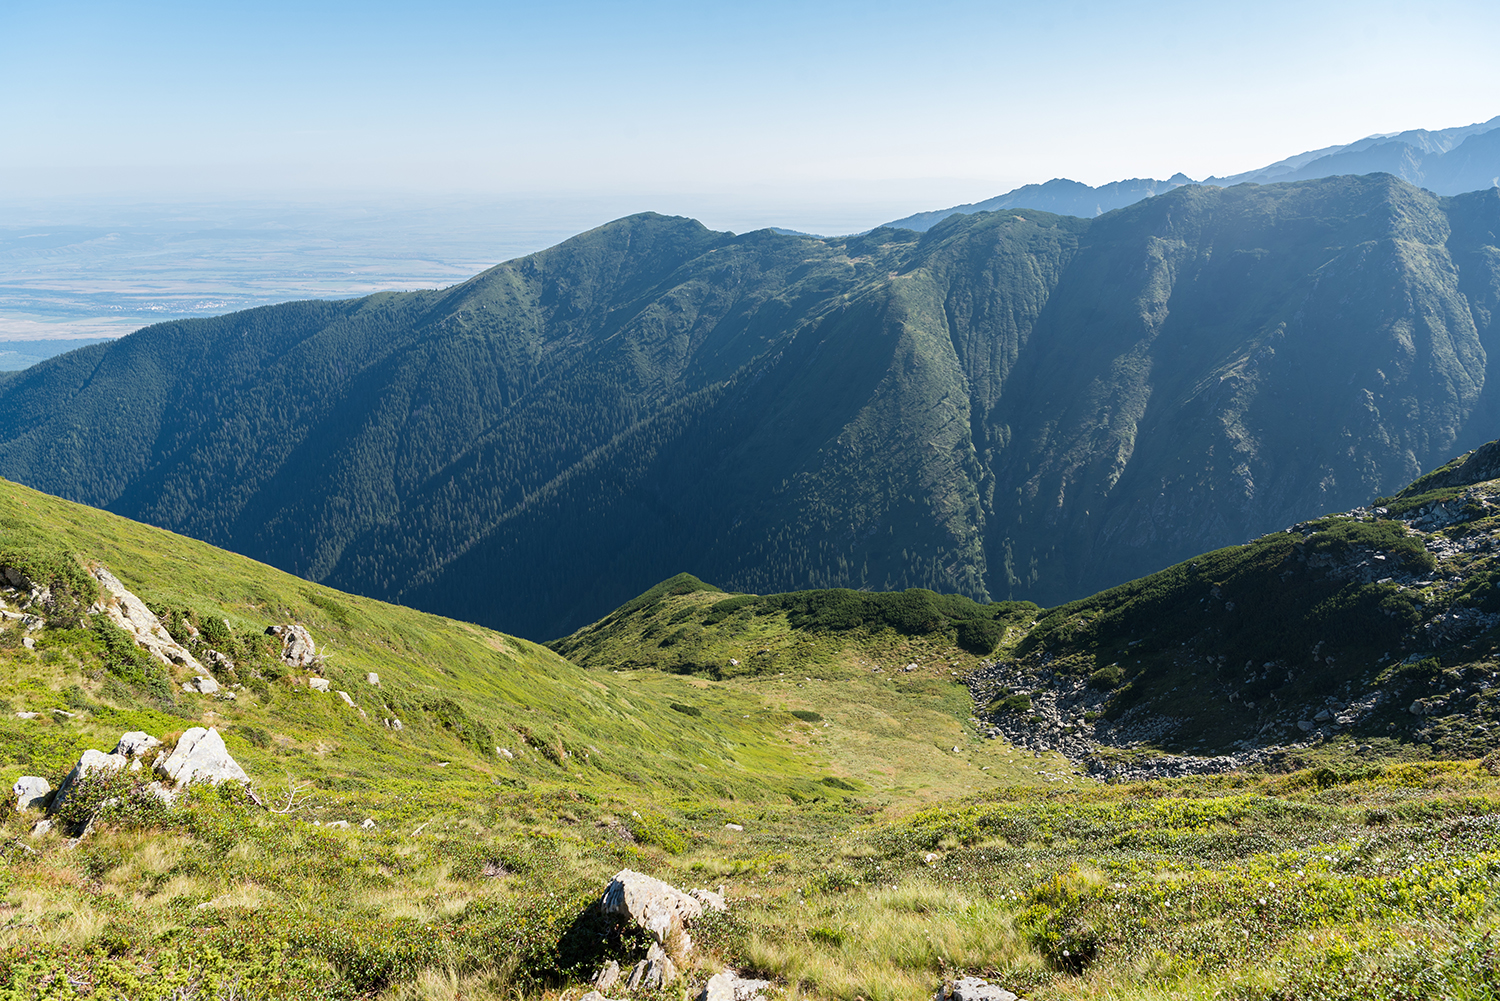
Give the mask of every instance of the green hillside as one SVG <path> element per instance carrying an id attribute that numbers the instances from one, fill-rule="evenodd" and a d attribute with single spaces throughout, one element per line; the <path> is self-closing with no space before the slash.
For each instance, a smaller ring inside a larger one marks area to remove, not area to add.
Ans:
<path id="1" fill-rule="evenodd" d="M 1488 438 L 1496 413 L 1488 371 L 1500 267 L 1500 196 L 1493 191 L 1440 199 L 1385 174 L 1262 186 L 1184 187 L 1090 221 L 1015 210 L 950 217 L 923 234 L 885 228 L 851 239 L 711 232 L 694 221 L 647 214 L 625 218 L 446 290 L 300 303 L 154 326 L 113 344 L 82 349 L 0 382 L 0 475 L 242 552 L 310 580 L 547 640 L 573 630 L 685 567 L 729 589 L 767 593 L 809 588 L 927 589 L 971 597 L 1060 603 L 1325 510 L 1349 508 Z"/>
<path id="2" fill-rule="evenodd" d="M 685 886 L 723 886 L 730 911 L 698 926 L 679 981 L 652 998 L 692 994 L 723 967 L 771 978 L 773 998 L 914 999 L 963 974 L 979 975 L 1035 998 L 1249 997 L 1483 996 L 1500 988 L 1488 951 L 1500 898 L 1500 862 L 1487 823 L 1500 806 L 1496 761 L 1403 763 L 1394 742 L 1363 752 L 1353 768 L 1326 751 L 1317 770 L 1101 785 L 1063 756 L 983 736 L 966 683 L 992 663 L 1025 659 L 1079 613 L 923 591 L 729 594 L 682 573 L 553 646 L 571 657 L 475 626 L 330 590 L 207 545 L 0 481 L 0 564 L 50 592 L 45 603 L 18 587 L 0 587 L 7 614 L 0 626 L 0 781 L 41 774 L 56 784 L 83 748 L 109 749 L 124 730 L 143 729 L 168 741 L 195 724 L 219 729 L 267 810 L 230 785 L 196 791 L 169 809 L 125 783 L 84 788 L 100 808 L 76 844 L 65 829 L 33 834 L 35 816 L 7 810 L 0 829 L 0 989 L 13 997 L 502 999 L 576 999 L 605 960 L 636 961 L 647 947 L 639 935 L 608 935 L 591 906 L 613 873 L 627 867 Z M 181 691 L 189 672 L 154 661 L 91 609 L 97 564 L 108 568 L 206 662 L 224 652 L 214 671 L 231 699 Z M 1496 464 L 1494 447 L 1438 472 L 1386 506 L 1412 521 L 1477 505 L 1467 481 Z M 310 690 L 311 670 L 287 668 L 267 627 L 299 622 L 311 629 L 332 691 Z M 1438 535 L 1456 539 L 1490 523 L 1470 518 Z M 1091 606 L 1131 614 L 1116 591 Z M 1390 554 L 1417 552 L 1386 528 Z"/>

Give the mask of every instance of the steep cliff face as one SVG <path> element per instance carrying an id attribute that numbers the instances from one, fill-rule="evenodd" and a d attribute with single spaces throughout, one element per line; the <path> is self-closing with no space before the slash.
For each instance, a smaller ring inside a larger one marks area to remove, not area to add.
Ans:
<path id="1" fill-rule="evenodd" d="M 1438 198 L 1386 175 L 1227 189 L 1185 187 L 1091 221 L 1016 210 L 950 217 L 923 233 L 885 229 L 847 240 L 711 232 L 694 221 L 646 215 L 621 220 L 442 292 L 386 294 L 344 303 L 295 303 L 207 320 L 172 323 L 52 360 L 0 385 L 0 474 L 221 544 L 316 580 L 541 637 L 559 635 L 683 568 L 730 588 L 768 592 L 810 586 L 911 587 L 1056 603 L 1325 509 L 1347 508 L 1488 437 L 1497 410 L 1487 372 L 1500 279 L 1500 193 Z"/>

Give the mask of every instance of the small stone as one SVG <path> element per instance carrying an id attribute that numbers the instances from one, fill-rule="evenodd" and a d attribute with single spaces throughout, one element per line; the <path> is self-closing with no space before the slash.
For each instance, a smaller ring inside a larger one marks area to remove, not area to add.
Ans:
<path id="1" fill-rule="evenodd" d="M 727 970 L 712 977 L 697 997 L 697 1001 L 762 1001 L 763 996 L 760 992 L 771 987 L 770 981 L 742 978 L 733 970 Z"/>
<path id="2" fill-rule="evenodd" d="M 380 686 L 380 681 L 378 673 L 374 672 L 367 672 L 366 679 L 368 684 L 372 686 Z"/>
<path id="3" fill-rule="evenodd" d="M 594 986 L 600 990 L 608 990 L 616 984 L 621 975 L 621 969 L 619 963 L 611 959 L 596 975 L 593 981 Z M 598 991 L 592 993 L 598 994 Z"/>
<path id="4" fill-rule="evenodd" d="M 331 829 L 334 828 L 346 829 L 350 826 L 348 820 L 341 820 L 337 821 L 331 822 L 325 826 Z"/>
<path id="5" fill-rule="evenodd" d="M 131 731 L 123 734 L 117 744 L 114 753 L 132 757 L 140 756 L 151 750 L 161 746 L 161 741 L 154 737 L 142 731 Z"/>
<path id="6" fill-rule="evenodd" d="M 726 830 L 739 832 L 744 830 L 743 826 L 735 823 L 726 823 L 724 826 Z"/>
<path id="7" fill-rule="evenodd" d="M 1304 732 L 1310 732 L 1316 728 L 1316 724 L 1310 720 L 1299 720 L 1297 723 L 1298 728 Z"/>
<path id="8" fill-rule="evenodd" d="M 1019 1001 L 1018 996 L 1012 992 L 976 977 L 965 977 L 955 982 L 949 987 L 939 989 L 935 1001 Z"/>
<path id="9" fill-rule="evenodd" d="M 22 644 L 25 649 L 33 651 L 36 649 L 36 643 L 34 638 L 26 635 L 22 640 Z"/>
<path id="10" fill-rule="evenodd" d="M 220 686 L 214 678 L 207 676 L 200 676 L 195 678 L 192 684 L 196 691 L 203 694 L 212 694 L 218 691 Z"/>
<path id="11" fill-rule="evenodd" d="M 359 824 L 362 829 L 373 829 L 377 826 L 375 822 L 372 818 L 367 818 Z"/>
<path id="12" fill-rule="evenodd" d="M 32 837 L 40 837 L 51 831 L 54 825 L 52 820 L 48 819 L 41 819 L 32 827 L 31 834 Z"/>
<path id="13" fill-rule="evenodd" d="M 689 895 L 700 902 L 706 909 L 722 913 L 728 911 L 728 906 L 723 894 L 723 886 L 717 892 L 701 888 L 694 888 L 689 891 Z"/>
<path id="14" fill-rule="evenodd" d="M 354 708 L 355 704 L 351 696 L 346 692 L 339 689 L 336 693 L 349 707 Z"/>
<path id="15" fill-rule="evenodd" d="M 510 750 L 506 748 L 497 748 L 497 753 L 501 756 L 507 759 L 512 759 L 515 757 Z"/>
<path id="16" fill-rule="evenodd" d="M 19 719 L 29 720 L 38 718 L 42 714 L 38 712 L 21 711 L 15 713 L 15 717 Z"/>
<path id="17" fill-rule="evenodd" d="M 308 687 L 315 691 L 326 692 L 330 690 L 330 683 L 328 679 L 322 678 L 308 678 Z"/>

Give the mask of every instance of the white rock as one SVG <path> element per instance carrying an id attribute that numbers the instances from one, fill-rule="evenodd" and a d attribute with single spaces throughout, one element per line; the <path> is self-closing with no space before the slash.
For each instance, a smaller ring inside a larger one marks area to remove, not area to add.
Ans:
<path id="1" fill-rule="evenodd" d="M 184 664 L 198 674 L 207 673 L 200 662 L 171 636 L 155 614 L 103 566 L 96 566 L 90 571 L 110 596 L 101 603 L 103 613 L 115 624 L 130 634 L 138 645 L 164 664 Z"/>
<path id="2" fill-rule="evenodd" d="M 282 661 L 295 668 L 304 668 L 313 665 L 317 660 L 316 648 L 312 638 L 305 626 L 298 624 L 274 625 L 267 628 L 266 633 L 280 637 L 283 645 L 281 656 Z"/>
<path id="3" fill-rule="evenodd" d="M 391 728 L 397 731 L 401 731 L 404 729 L 402 721 L 398 718 L 391 721 Z"/>
<path id="4" fill-rule="evenodd" d="M 362 829 L 372 829 L 377 826 L 372 818 L 367 818 L 359 824 Z"/>
<path id="5" fill-rule="evenodd" d="M 727 823 L 723 826 L 728 830 L 733 831 L 742 831 L 744 830 L 743 826 L 735 823 Z"/>
<path id="6" fill-rule="evenodd" d="M 602 998 L 600 991 L 608 990 L 617 983 L 621 975 L 621 969 L 618 962 L 611 959 L 606 965 L 602 967 L 593 979 L 593 985 L 599 989 L 591 993 Z"/>
<path id="7" fill-rule="evenodd" d="M 691 940 L 686 930 L 687 924 L 702 915 L 703 905 L 698 900 L 663 881 L 625 868 L 617 873 L 604 892 L 601 902 L 602 914 L 627 918 L 650 933 L 657 943 L 672 947 L 680 957 L 691 949 Z"/>
<path id="8" fill-rule="evenodd" d="M 243 769 L 229 754 L 222 738 L 214 728 L 194 727 L 183 733 L 171 755 L 159 766 L 159 770 L 180 789 L 194 782 L 207 781 L 215 786 L 227 780 L 248 784 L 250 779 Z"/>
<path id="9" fill-rule="evenodd" d="M 41 819 L 32 827 L 31 834 L 32 837 L 40 837 L 48 833 L 53 827 L 53 821 L 49 819 Z"/>
<path id="10" fill-rule="evenodd" d="M 217 681 L 213 678 L 205 675 L 197 677 L 191 683 L 197 692 L 204 694 L 212 694 L 218 691 L 220 687 Z"/>
<path id="11" fill-rule="evenodd" d="M 697 1001 L 763 1001 L 762 991 L 770 988 L 770 981 L 742 978 L 732 970 L 727 970 L 712 977 L 697 997 Z"/>
<path id="12" fill-rule="evenodd" d="M 348 828 L 349 824 L 347 820 L 341 820 L 339 821 L 331 822 L 325 826 L 329 828 Z"/>
<path id="13" fill-rule="evenodd" d="M 51 809 L 55 813 L 62 805 L 80 780 L 92 774 L 108 774 L 121 771 L 127 766 L 128 760 L 125 756 L 116 754 L 106 754 L 95 749 L 88 749 L 83 752 L 78 761 L 60 785 L 53 799 Z"/>
<path id="14" fill-rule="evenodd" d="M 507 748 L 496 748 L 498 754 L 507 759 L 513 759 L 514 755 Z"/>
<path id="15" fill-rule="evenodd" d="M 12 790 L 15 797 L 17 810 L 43 809 L 47 798 L 53 790 L 49 782 L 45 777 L 31 776 L 21 776 L 13 785 Z"/>
<path id="16" fill-rule="evenodd" d="M 1018 996 L 1012 992 L 975 977 L 965 977 L 945 988 L 939 988 L 934 1001 L 1019 1001 Z"/>
<path id="17" fill-rule="evenodd" d="M 25 649 L 34 651 L 36 648 L 36 643 L 34 638 L 26 635 L 22 640 L 22 644 Z"/>
<path id="18" fill-rule="evenodd" d="M 344 691 L 340 690 L 335 693 L 351 708 L 355 707 L 355 704 L 350 695 Z"/>
<path id="19" fill-rule="evenodd" d="M 143 755 L 149 751 L 161 746 L 161 741 L 154 737 L 142 731 L 133 731 L 123 733 L 113 753 L 133 757 Z"/>
<path id="20" fill-rule="evenodd" d="M 367 672 L 366 679 L 368 684 L 374 686 L 380 686 L 380 681 L 378 673 L 374 672 Z"/>
<path id="21" fill-rule="evenodd" d="M 700 902 L 706 909 L 719 912 L 725 912 L 729 909 L 721 890 L 717 892 L 701 888 L 694 888 L 689 891 L 689 895 Z"/>
<path id="22" fill-rule="evenodd" d="M 308 678 L 308 687 L 315 691 L 326 692 L 330 690 L 330 683 L 328 679 L 322 678 Z"/>
<path id="23" fill-rule="evenodd" d="M 932 865 L 938 861 L 940 857 L 936 852 L 930 852 L 925 855 L 924 856 L 923 860 L 925 864 Z"/>
<path id="24" fill-rule="evenodd" d="M 633 970 L 627 985 L 628 990 L 634 991 L 639 988 L 650 990 L 658 989 L 670 984 L 676 977 L 676 966 L 659 943 L 653 943 L 648 951 L 647 958 L 639 962 Z"/>
<path id="25" fill-rule="evenodd" d="M 19 719 L 35 719 L 42 715 L 38 712 L 19 711 L 15 713 L 15 717 Z"/>

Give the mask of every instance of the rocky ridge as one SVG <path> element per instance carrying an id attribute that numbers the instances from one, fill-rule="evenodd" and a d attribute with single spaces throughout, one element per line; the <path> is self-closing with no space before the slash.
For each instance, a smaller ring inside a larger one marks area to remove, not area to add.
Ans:
<path id="1" fill-rule="evenodd" d="M 1188 721 L 1188 714 L 1166 710 L 1164 694 L 1121 708 L 1110 677 L 1079 675 L 1076 662 L 1060 670 L 1056 658 L 1064 652 L 1038 644 L 1012 659 L 986 663 L 963 679 L 977 707 L 971 721 L 982 738 L 1003 738 L 1033 752 L 1057 751 L 1090 775 L 1117 781 L 1225 772 L 1257 764 L 1346 736 L 1358 743 L 1397 730 L 1420 742 L 1469 738 L 1480 755 L 1500 734 L 1500 659 L 1494 655 L 1494 631 L 1500 623 L 1494 580 L 1500 577 L 1500 441 L 1476 450 L 1416 483 L 1388 506 L 1360 507 L 1326 519 L 1292 525 L 1284 533 L 1306 540 L 1341 523 L 1375 526 L 1382 522 L 1400 525 L 1404 539 L 1418 539 L 1431 565 L 1405 558 L 1398 546 L 1352 545 L 1342 551 L 1304 549 L 1303 541 L 1294 544 L 1295 565 L 1280 576 L 1309 571 L 1328 580 L 1403 596 L 1417 614 L 1390 651 L 1356 666 L 1359 676 L 1324 686 L 1319 698 L 1288 699 L 1279 687 L 1257 700 L 1251 686 L 1289 685 L 1311 671 L 1339 666 L 1343 642 L 1321 637 L 1299 663 L 1277 660 L 1244 663 L 1244 684 L 1223 680 L 1231 668 L 1226 655 L 1207 633 L 1184 642 L 1171 653 L 1171 667 L 1197 685 L 1202 697 L 1233 708 L 1242 721 L 1219 754 L 1160 753 Z M 1234 615 L 1236 605 L 1212 585 L 1201 600 Z"/>

